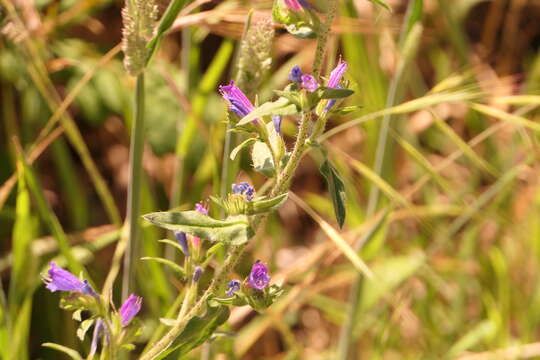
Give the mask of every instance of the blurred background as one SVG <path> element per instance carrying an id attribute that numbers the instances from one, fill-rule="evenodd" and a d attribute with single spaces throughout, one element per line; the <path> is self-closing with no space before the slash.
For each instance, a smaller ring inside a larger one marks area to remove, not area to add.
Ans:
<path id="1" fill-rule="evenodd" d="M 366 0 L 342 0 L 327 48 L 326 75 L 340 57 L 349 62 L 348 80 L 355 92 L 346 105 L 362 105 L 361 110 L 331 119 L 323 139 L 345 183 L 347 194 L 347 221 L 341 230 L 337 225 L 326 185 L 318 170 L 321 158 L 307 154 L 294 179 L 291 199 L 275 213 L 234 272 L 243 278 L 256 258 L 269 264 L 274 282 L 283 284 L 287 292 L 263 315 L 246 308 L 234 309 L 224 334 L 187 357 L 195 359 L 335 359 L 347 341 L 351 344 L 350 359 L 495 359 L 540 358 L 540 193 L 539 172 L 540 38 L 540 0 L 424 0 L 421 11 L 411 1 L 389 0 L 391 12 Z M 62 355 L 40 346 L 44 342 L 55 342 L 86 351 L 90 345 L 75 336 L 77 323 L 58 306 L 59 296 L 43 289 L 40 274 L 53 257 L 60 263 L 67 246 L 101 287 L 111 263 L 125 209 L 134 80 L 123 69 L 121 52 L 122 2 L 106 0 L 0 0 L 0 272 L 1 286 L 0 353 L 5 359 L 60 359 Z M 253 22 L 270 18 L 272 1 L 198 0 L 183 10 L 147 71 L 147 100 L 142 213 L 169 209 L 172 205 L 187 209 L 219 192 L 227 110 L 216 89 L 233 78 L 235 58 L 248 10 L 254 8 Z M 148 340 L 183 285 L 159 264 L 137 262 L 137 293 L 144 297 L 142 343 Z M 256 92 L 260 102 L 271 99 L 273 90 L 285 87 L 289 70 L 296 64 L 309 72 L 315 51 L 316 41 L 296 39 L 276 26 L 272 68 Z M 154 257 L 168 252 L 158 241 L 167 234 L 144 223 L 140 254 Z M 366 280 L 335 244 L 346 240 L 373 271 L 375 281 Z M 247 180 L 260 189 L 266 179 L 251 169 L 249 157 L 243 153 L 236 181 Z M 413 36 L 405 37 L 407 13 L 419 14 Z M 289 144 L 296 131 L 294 119 L 284 119 L 283 129 Z M 17 167 L 17 158 L 23 152 L 29 164 Z M 313 4 L 324 9 L 325 0 Z"/>

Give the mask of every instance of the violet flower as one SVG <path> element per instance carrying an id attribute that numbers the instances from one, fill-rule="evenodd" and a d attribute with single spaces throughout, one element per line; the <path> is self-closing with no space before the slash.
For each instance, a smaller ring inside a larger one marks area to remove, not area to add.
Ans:
<path id="1" fill-rule="evenodd" d="M 57 266 L 55 262 L 49 262 L 50 268 L 48 271 L 49 278 L 45 279 L 46 287 L 48 289 L 52 292 L 59 291 L 72 291 L 80 293 L 84 293 L 89 290 L 86 288 L 90 286 L 68 271 L 64 269 Z"/>
<path id="2" fill-rule="evenodd" d="M 319 85 L 315 77 L 309 74 L 305 74 L 301 76 L 302 83 L 301 81 L 301 87 L 305 89 L 310 92 L 314 92 L 318 89 Z"/>
<path id="3" fill-rule="evenodd" d="M 305 1 L 299 0 L 284 0 L 285 5 L 291 10 L 294 11 L 298 11 L 302 10 L 305 5 L 306 5 Z"/>
<path id="4" fill-rule="evenodd" d="M 239 280 L 233 280 L 228 283 L 227 291 L 226 292 L 226 296 L 230 297 L 231 296 L 236 292 L 240 290 L 240 288 L 241 284 Z"/>
<path id="5" fill-rule="evenodd" d="M 348 63 L 344 61 L 340 61 L 340 63 L 334 68 L 330 74 L 330 77 L 327 86 L 329 88 L 342 88 L 339 84 L 342 78 L 348 67 Z M 337 100 L 335 99 L 330 99 L 325 107 L 324 111 L 327 112 L 334 106 Z"/>
<path id="6" fill-rule="evenodd" d="M 229 109 L 237 115 L 242 118 L 244 117 L 254 110 L 255 108 L 243 92 L 231 81 L 229 85 L 221 86 L 219 87 L 219 91 L 225 100 L 227 100 L 230 104 Z"/>
<path id="7" fill-rule="evenodd" d="M 267 266 L 261 263 L 258 259 L 253 265 L 250 273 L 248 277 L 248 284 L 253 288 L 260 290 L 264 290 L 268 286 L 270 281 L 270 277 L 268 274 L 268 270 Z"/>
<path id="8" fill-rule="evenodd" d="M 303 73 L 299 66 L 297 65 L 295 65 L 291 70 L 289 74 L 289 80 L 293 82 L 300 83 L 302 80 L 301 76 L 302 78 Z"/>
<path id="9" fill-rule="evenodd" d="M 275 130 L 277 134 L 281 135 L 281 129 L 282 117 L 279 115 L 273 115 L 272 118 L 273 123 Z"/>
<path id="10" fill-rule="evenodd" d="M 196 203 L 195 206 L 195 210 L 202 214 L 207 215 L 208 215 L 208 209 L 201 203 Z"/>
<path id="11" fill-rule="evenodd" d="M 103 320 L 100 318 L 96 320 L 94 327 L 93 335 L 91 343 L 89 358 L 91 358 L 95 354 L 97 350 L 98 342 L 102 332 L 104 331 L 103 326 Z"/>
<path id="12" fill-rule="evenodd" d="M 198 282 L 198 281 L 202 275 L 204 271 L 204 269 L 202 267 L 198 266 L 196 266 L 193 273 L 192 280 L 194 282 Z"/>
<path id="13" fill-rule="evenodd" d="M 338 65 L 331 71 L 328 83 L 327 82 L 327 87 L 330 88 L 336 88 L 341 80 L 348 67 L 348 63 L 344 61 L 340 61 Z"/>
<path id="14" fill-rule="evenodd" d="M 252 201 L 254 197 L 255 191 L 253 187 L 249 183 L 245 182 L 241 182 L 237 185 L 238 184 L 232 184 L 232 190 L 233 194 L 239 194 L 244 196 L 247 201 Z"/>
<path id="15" fill-rule="evenodd" d="M 122 305 L 119 311 L 120 312 L 121 322 L 122 327 L 126 327 L 137 314 L 141 310 L 142 298 L 137 296 L 131 293 L 128 298 Z"/>
<path id="16" fill-rule="evenodd" d="M 190 256 L 189 247 L 187 241 L 187 237 L 185 233 L 183 232 L 174 232 L 175 237 L 181 248 L 185 256 L 188 257 Z"/>

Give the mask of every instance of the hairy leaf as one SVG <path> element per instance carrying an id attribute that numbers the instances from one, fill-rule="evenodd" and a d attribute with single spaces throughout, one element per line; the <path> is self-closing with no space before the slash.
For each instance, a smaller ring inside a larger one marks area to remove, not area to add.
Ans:
<path id="1" fill-rule="evenodd" d="M 253 167 L 255 171 L 263 173 L 266 177 L 273 177 L 275 173 L 275 165 L 273 160 L 271 151 L 265 143 L 258 141 L 252 146 L 252 155 Z"/>
<path id="2" fill-rule="evenodd" d="M 299 112 L 297 106 L 291 103 L 288 99 L 282 97 L 277 100 L 273 102 L 268 102 L 264 103 L 255 109 L 250 113 L 241 119 L 235 126 L 240 126 L 245 125 L 249 123 L 254 120 L 263 116 L 278 115 L 287 115 L 296 114 Z"/>
<path id="3" fill-rule="evenodd" d="M 185 211 L 183 212 L 157 212 L 144 215 L 143 218 L 152 223 L 160 227 L 173 231 L 180 231 L 204 239 L 214 242 L 223 242 L 235 245 L 239 245 L 247 242 L 253 235 L 253 231 L 250 226 L 247 217 L 242 215 L 227 218 L 226 220 L 217 220 L 196 211 Z"/>

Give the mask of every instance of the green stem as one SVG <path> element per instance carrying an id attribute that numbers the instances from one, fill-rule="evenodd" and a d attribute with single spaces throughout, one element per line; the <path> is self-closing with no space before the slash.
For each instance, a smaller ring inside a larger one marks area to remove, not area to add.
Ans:
<path id="1" fill-rule="evenodd" d="M 313 75 L 318 78 L 320 75 L 323 60 L 327 42 L 331 27 L 337 12 L 338 4 L 338 0 L 331 0 L 329 6 L 325 23 L 324 24 L 319 35 L 313 68 Z"/>
<path id="2" fill-rule="evenodd" d="M 144 354 L 140 358 L 140 360 L 149 360 L 153 359 L 168 348 L 174 340 L 183 330 L 190 319 L 199 314 L 204 307 L 206 302 L 211 295 L 218 290 L 231 269 L 234 267 L 240 258 L 245 248 L 245 245 L 240 245 L 232 248 L 223 265 L 218 271 L 208 288 L 201 297 L 186 314 L 186 315 L 178 319 L 174 326 L 156 343 Z"/>
<path id="3" fill-rule="evenodd" d="M 127 210 L 125 228 L 127 235 L 126 252 L 124 258 L 124 267 L 122 289 L 122 298 L 126 299 L 133 285 L 134 273 L 132 269 L 132 264 L 136 258 L 137 254 L 139 231 L 140 203 L 142 172 L 142 163 L 144 144 L 144 111 L 145 107 L 144 88 L 144 73 L 137 75 L 134 108 L 134 121 L 132 125 L 130 152 L 129 182 L 128 189 Z"/>

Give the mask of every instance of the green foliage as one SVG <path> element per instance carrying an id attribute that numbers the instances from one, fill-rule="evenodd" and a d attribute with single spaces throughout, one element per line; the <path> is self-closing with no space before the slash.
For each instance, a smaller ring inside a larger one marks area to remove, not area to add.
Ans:
<path id="1" fill-rule="evenodd" d="M 182 212 L 159 212 L 147 214 L 143 216 L 144 219 L 158 226 L 168 230 L 184 232 L 191 235 L 213 242 L 222 242 L 233 245 L 240 245 L 246 243 L 253 235 L 253 231 L 246 216 L 242 215 L 231 216 L 224 220 L 217 220 L 196 211 L 186 211 Z"/>
<path id="2" fill-rule="evenodd" d="M 156 360 L 169 358 L 169 356 L 178 358 L 186 354 L 193 349 L 201 345 L 211 338 L 217 328 L 226 322 L 230 315 L 230 312 L 227 306 L 219 306 L 213 307 L 209 306 L 204 316 L 197 316 L 192 318 L 188 323 L 185 328 L 169 349 L 168 349 L 155 358 Z"/>
<path id="3" fill-rule="evenodd" d="M 342 227 L 345 221 L 346 215 L 346 196 L 344 184 L 336 170 L 326 158 L 320 168 L 320 172 L 324 177 L 327 183 L 330 194 L 334 208 L 334 213 L 340 227 Z"/>

